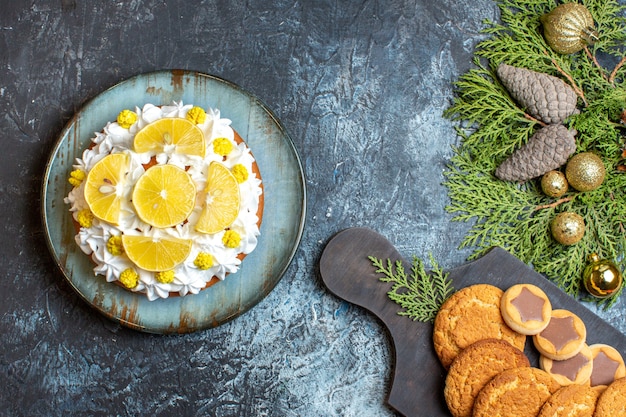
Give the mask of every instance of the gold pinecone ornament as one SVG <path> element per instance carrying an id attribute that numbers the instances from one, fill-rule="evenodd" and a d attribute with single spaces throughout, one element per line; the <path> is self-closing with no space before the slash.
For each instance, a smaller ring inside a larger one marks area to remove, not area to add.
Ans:
<path id="1" fill-rule="evenodd" d="M 565 164 L 570 156 L 576 151 L 575 137 L 576 131 L 567 129 L 563 124 L 545 126 L 536 131 L 526 144 L 517 150 L 497 167 L 495 174 L 501 180 L 522 182 L 540 176 Z"/>
<path id="2" fill-rule="evenodd" d="M 548 124 L 560 124 L 571 115 L 580 113 L 577 107 L 577 95 L 573 88 L 559 78 L 546 74 L 501 63 L 497 69 L 497 75 L 509 93 L 528 114 Z"/>
<path id="3" fill-rule="evenodd" d="M 545 40 L 553 50 L 562 54 L 571 54 L 580 51 L 587 45 L 592 44 L 598 40 L 598 33 L 595 28 L 593 18 L 590 12 L 584 5 L 576 3 L 566 3 L 558 6 L 549 13 L 540 17 L 543 27 Z"/>

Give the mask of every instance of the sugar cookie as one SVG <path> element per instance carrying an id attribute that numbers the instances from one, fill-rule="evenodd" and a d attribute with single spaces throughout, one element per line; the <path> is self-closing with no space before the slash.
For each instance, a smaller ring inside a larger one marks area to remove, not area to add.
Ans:
<path id="1" fill-rule="evenodd" d="M 523 351 L 525 343 L 525 336 L 514 331 L 505 324 L 500 312 L 500 304 L 503 291 L 495 286 L 484 284 L 478 284 L 461 289 L 448 298 L 441 307 L 435 319 L 433 335 L 434 348 L 444 368 L 448 369 L 455 357 L 465 348 L 476 341 L 489 338 L 496 338 L 506 340 L 514 346 Z"/>
<path id="2" fill-rule="evenodd" d="M 544 403 L 561 387 L 550 375 L 541 369 L 530 367 L 521 367 L 503 371 L 492 379 L 479 393 L 474 404 L 473 417 L 494 417 L 498 416 L 515 417 L 536 417 Z"/>
<path id="3" fill-rule="evenodd" d="M 444 396 L 451 414 L 455 417 L 467 417 L 471 416 L 474 402 L 476 397 L 482 388 L 495 376 L 506 369 L 530 366 L 529 360 L 522 351 L 503 340 L 497 339 L 485 339 L 474 343 L 463 350 L 452 363 L 445 381 Z"/>

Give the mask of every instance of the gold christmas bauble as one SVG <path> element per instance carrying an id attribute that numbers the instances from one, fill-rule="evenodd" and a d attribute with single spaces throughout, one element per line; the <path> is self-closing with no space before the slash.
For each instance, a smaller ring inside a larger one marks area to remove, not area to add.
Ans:
<path id="1" fill-rule="evenodd" d="M 556 241 L 564 245 L 572 245 L 578 242 L 584 237 L 585 227 L 584 219 L 576 213 L 570 212 L 564 212 L 558 214 L 551 222 L 550 227 L 552 235 Z"/>
<path id="2" fill-rule="evenodd" d="M 584 5 L 573 2 L 559 5 L 550 12 L 540 17 L 543 26 L 544 36 L 546 41 L 553 50 L 562 54 L 571 54 L 579 51 L 598 40 L 598 33 L 595 28 L 593 18 L 590 12 Z"/>
<path id="3" fill-rule="evenodd" d="M 568 162 L 566 166 L 565 173 L 567 179 L 570 185 L 578 191 L 591 191 L 597 189 L 601 185 L 605 178 L 606 172 L 604 165 L 600 157 L 594 153 L 590 152 L 582 152 L 572 157 Z"/>
<path id="4" fill-rule="evenodd" d="M 547 195 L 551 197 L 560 197 L 566 193 L 568 189 L 568 182 L 564 173 L 554 170 L 548 172 L 542 176 L 541 183 L 541 187 L 543 192 Z"/>
<path id="5" fill-rule="evenodd" d="M 594 253 L 589 256 L 589 263 L 585 268 L 583 272 L 583 282 L 586 289 L 592 296 L 599 298 L 607 298 L 619 291 L 623 282 L 622 275 L 619 269 L 614 263 L 609 260 L 599 258 L 597 254 Z"/>

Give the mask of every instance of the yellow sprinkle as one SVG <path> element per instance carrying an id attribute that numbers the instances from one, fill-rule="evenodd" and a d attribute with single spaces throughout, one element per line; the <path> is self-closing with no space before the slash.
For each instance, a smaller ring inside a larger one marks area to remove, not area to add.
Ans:
<path id="1" fill-rule="evenodd" d="M 127 288 L 132 289 L 138 285 L 139 277 L 138 273 L 132 268 L 128 268 L 123 271 L 120 275 L 119 280 L 121 284 Z"/>
<path id="2" fill-rule="evenodd" d="M 194 265 L 200 269 L 205 270 L 209 269 L 210 268 L 214 265 L 214 259 L 212 255 L 208 253 L 204 252 L 200 252 L 194 261 Z"/>
<path id="3" fill-rule="evenodd" d="M 236 179 L 238 183 L 242 183 L 246 181 L 247 180 L 249 175 L 248 171 L 244 165 L 240 164 L 236 164 L 232 169 L 232 173 Z"/>
<path id="4" fill-rule="evenodd" d="M 80 169 L 76 169 L 69 173 L 71 174 L 69 175 L 68 181 L 71 185 L 75 187 L 79 186 L 86 177 L 86 173 Z"/>
<path id="5" fill-rule="evenodd" d="M 222 241 L 226 247 L 231 248 L 235 248 L 239 246 L 241 242 L 241 237 L 239 233 L 233 230 L 227 230 L 222 238 Z"/>
<path id="6" fill-rule="evenodd" d="M 89 228 L 93 225 L 94 215 L 88 208 L 80 210 L 77 214 L 77 221 L 81 227 L 88 228 Z"/>
<path id="7" fill-rule="evenodd" d="M 162 271 L 158 272 L 155 274 L 155 278 L 158 282 L 163 283 L 169 283 L 173 282 L 175 275 L 175 274 L 173 270 L 168 270 L 170 271 Z"/>
<path id="8" fill-rule="evenodd" d="M 229 154 L 233 149 L 233 145 L 229 139 L 225 138 L 216 138 L 213 142 L 213 148 L 215 153 L 219 155 L 225 156 Z"/>
<path id="9" fill-rule="evenodd" d="M 127 129 L 131 127 L 137 120 L 138 118 L 136 113 L 130 110 L 126 109 L 120 112 L 117 117 L 117 123 L 123 128 Z"/>
<path id="10" fill-rule="evenodd" d="M 202 124 L 205 122 L 206 118 L 206 112 L 201 107 L 195 106 L 188 111 L 186 115 L 186 119 L 196 124 Z"/>
<path id="11" fill-rule="evenodd" d="M 124 253 L 124 249 L 121 236 L 113 235 L 107 241 L 107 249 L 112 255 L 117 256 L 121 255 Z"/>

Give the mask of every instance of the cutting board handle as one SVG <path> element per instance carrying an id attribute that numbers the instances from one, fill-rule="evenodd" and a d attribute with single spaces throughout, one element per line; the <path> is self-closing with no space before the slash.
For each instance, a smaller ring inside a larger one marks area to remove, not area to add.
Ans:
<path id="1" fill-rule="evenodd" d="M 383 236 L 367 228 L 350 228 L 340 232 L 329 241 L 320 258 L 320 274 L 323 281 L 330 291 L 340 298 L 369 310 L 381 320 L 389 332 L 394 351 L 394 370 L 388 401 L 390 405 L 405 416 L 432 415 L 446 414 L 447 410 L 441 405 L 443 401 L 433 400 L 425 408 L 423 399 L 415 397 L 416 385 L 431 384 L 433 397 L 441 395 L 442 388 L 440 382 L 444 372 L 437 359 L 431 342 L 432 324 L 414 321 L 398 314 L 400 307 L 389 299 L 387 294 L 393 284 L 381 282 L 374 266 L 367 256 L 372 256 L 385 261 L 389 259 L 393 262 L 400 259 L 405 265 L 405 270 L 410 271 L 411 265 L 404 260 L 392 244 Z M 425 353 L 430 360 L 424 360 Z M 440 377 L 433 378 L 433 372 Z"/>

